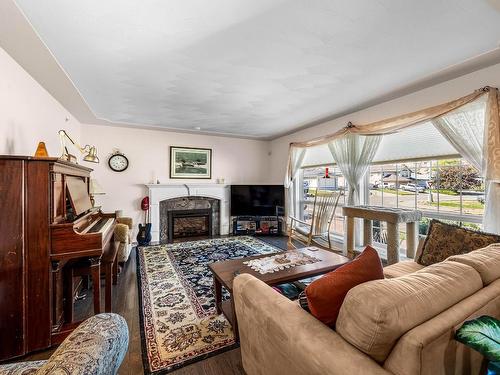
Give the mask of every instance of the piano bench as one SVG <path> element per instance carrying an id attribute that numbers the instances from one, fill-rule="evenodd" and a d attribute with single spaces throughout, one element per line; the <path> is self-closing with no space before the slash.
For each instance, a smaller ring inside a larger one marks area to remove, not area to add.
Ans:
<path id="1" fill-rule="evenodd" d="M 71 276 L 67 278 L 72 282 L 73 276 L 91 276 L 93 289 L 94 314 L 98 314 L 101 312 L 100 297 L 100 284 L 101 276 L 104 275 L 105 285 L 105 312 L 107 313 L 112 311 L 112 287 L 117 284 L 118 274 L 118 261 L 117 257 L 118 251 L 118 242 L 112 242 L 111 246 L 107 247 L 100 259 L 100 263 L 96 264 L 87 259 L 78 262 L 70 268 Z M 68 321 L 72 323 L 73 319 L 72 306 L 68 306 L 69 314 Z M 73 289 L 73 285 L 67 287 L 68 292 Z M 65 297 L 72 299 L 69 294 Z M 99 280 L 99 282 L 95 282 L 95 280 Z"/>
<path id="2" fill-rule="evenodd" d="M 105 312 L 112 312 L 112 285 L 116 285 L 118 280 L 118 253 L 119 243 L 115 241 L 107 249 L 103 254 L 101 260 L 103 267 L 102 273 L 104 274 L 105 278 Z"/>

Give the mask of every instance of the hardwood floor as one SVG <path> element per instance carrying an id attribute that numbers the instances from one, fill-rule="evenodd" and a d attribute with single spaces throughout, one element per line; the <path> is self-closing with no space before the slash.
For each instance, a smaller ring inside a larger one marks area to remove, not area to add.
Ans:
<path id="1" fill-rule="evenodd" d="M 136 375 L 144 373 L 142 357 L 140 330 L 137 278 L 136 255 L 135 249 L 133 249 L 128 260 L 121 273 L 118 284 L 113 291 L 113 311 L 121 315 L 126 319 L 129 329 L 129 347 L 119 371 L 119 375 Z M 241 362 L 240 348 L 237 348 L 195 363 L 174 371 L 170 374 L 179 375 L 220 375 L 245 374 Z M 75 303 L 75 318 L 81 319 L 92 314 L 92 294 L 88 292 L 86 298 Z M 287 237 L 258 237 L 262 240 L 282 249 L 287 249 Z M 23 360 L 32 360 L 47 359 L 52 354 L 53 350 L 48 350 L 27 356 Z"/>

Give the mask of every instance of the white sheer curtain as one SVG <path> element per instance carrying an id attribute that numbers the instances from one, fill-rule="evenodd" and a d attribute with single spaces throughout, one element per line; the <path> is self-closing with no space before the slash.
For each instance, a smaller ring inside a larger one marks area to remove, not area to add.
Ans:
<path id="1" fill-rule="evenodd" d="M 483 219 L 483 230 L 491 233 L 500 234 L 500 182 L 485 180 L 485 209 Z"/>
<path id="2" fill-rule="evenodd" d="M 466 105 L 443 116 L 438 117 L 432 120 L 433 124 L 444 137 L 460 154 L 464 158 L 484 175 L 483 150 L 483 145 L 485 124 L 486 98 L 485 97 Z"/>
<path id="3" fill-rule="evenodd" d="M 485 208 L 483 220 L 483 230 L 489 232 L 496 233 L 500 233 L 500 181 L 492 181 L 487 175 L 488 143 L 485 139 L 485 133 L 488 127 L 487 110 L 487 97 L 483 97 L 462 107 L 432 120 L 433 124 L 440 132 L 460 154 L 463 157 L 480 172 L 481 176 L 485 178 Z"/>
<path id="4" fill-rule="evenodd" d="M 291 147 L 286 176 L 284 184 L 287 191 L 287 209 L 288 215 L 296 217 L 298 213 L 298 208 L 299 202 L 297 202 L 298 196 L 296 191 L 294 182 L 298 175 L 306 154 L 306 148 Z"/>
<path id="5" fill-rule="evenodd" d="M 331 153 L 337 165 L 340 169 L 349 186 L 348 205 L 356 205 L 360 203 L 360 186 L 362 179 L 366 173 L 378 149 L 382 136 L 378 135 L 372 136 L 365 136 L 354 134 L 346 134 L 345 136 L 335 139 L 328 144 Z"/>

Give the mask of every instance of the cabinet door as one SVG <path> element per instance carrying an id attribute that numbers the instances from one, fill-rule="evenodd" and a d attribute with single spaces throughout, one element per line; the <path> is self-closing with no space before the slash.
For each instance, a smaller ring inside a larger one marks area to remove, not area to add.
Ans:
<path id="1" fill-rule="evenodd" d="M 25 334 L 24 319 L 25 315 L 24 304 L 24 257 L 25 253 L 23 237 L 23 182 L 24 160 L 0 160 L 0 263 L 0 360 L 2 360 L 21 355 L 25 353 L 24 338 Z"/>

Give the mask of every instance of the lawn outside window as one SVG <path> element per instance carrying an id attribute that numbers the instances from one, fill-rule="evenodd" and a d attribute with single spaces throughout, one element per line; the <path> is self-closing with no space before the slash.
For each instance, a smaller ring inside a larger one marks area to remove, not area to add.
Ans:
<path id="1" fill-rule="evenodd" d="M 370 205 L 421 210 L 424 216 L 419 225 L 419 233 L 425 235 L 430 219 L 434 218 L 476 230 L 481 229 L 484 209 L 484 181 L 477 170 L 461 157 L 429 160 L 412 160 L 372 165 L 368 173 L 366 191 Z M 318 190 L 340 190 L 347 192 L 347 183 L 340 170 L 334 165 L 303 168 L 298 185 L 303 187 L 299 203 L 301 219 L 311 222 L 314 196 Z M 341 208 L 347 201 L 347 196 L 342 196 L 331 226 L 332 237 L 342 242 L 344 234 L 344 219 Z M 373 240 L 376 244 L 385 245 L 386 224 L 375 221 L 373 227 Z M 406 226 L 400 225 L 401 248 L 406 248 Z M 325 178 L 327 167 L 329 178 Z"/>

